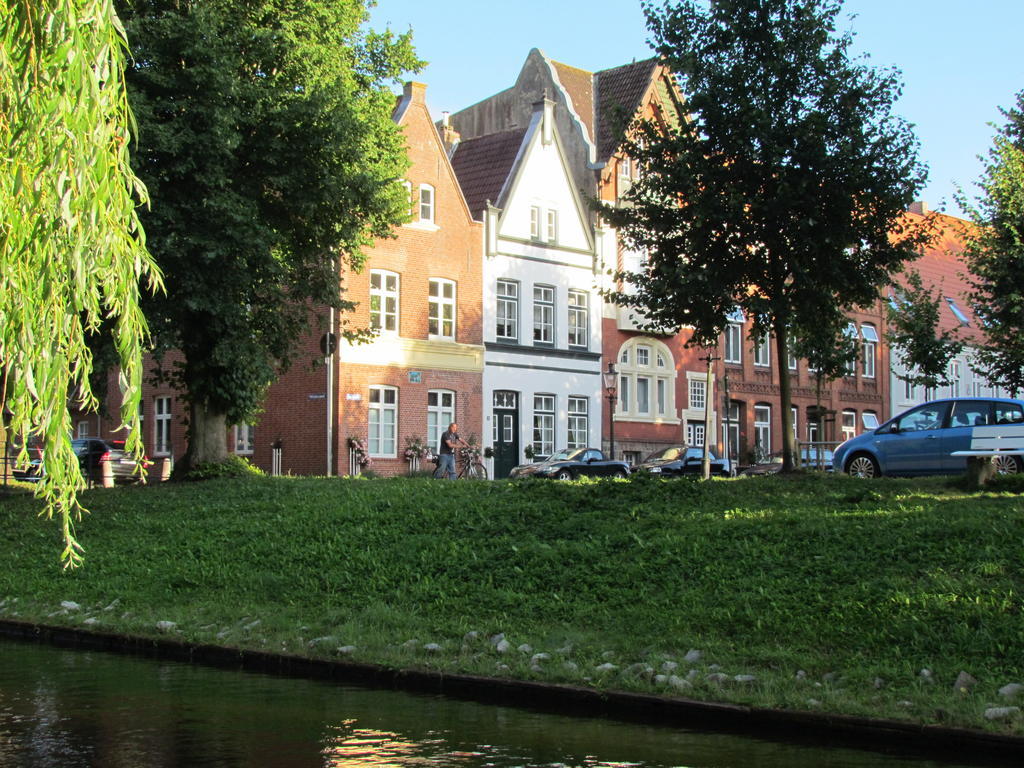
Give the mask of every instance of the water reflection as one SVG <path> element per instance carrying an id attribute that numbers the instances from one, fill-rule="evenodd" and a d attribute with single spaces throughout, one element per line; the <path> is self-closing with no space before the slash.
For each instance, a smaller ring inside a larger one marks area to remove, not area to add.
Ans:
<path id="1" fill-rule="evenodd" d="M 69 651 L 0 639 L 0 766 L 10 768 L 287 768 L 464 766 L 468 768 L 618 768 L 875 768 L 898 765 L 907 768 L 952 768 L 953 764 L 901 759 L 895 756 L 850 750 L 812 748 L 732 736 L 551 715 L 392 691 L 373 690 L 82 651 Z"/>

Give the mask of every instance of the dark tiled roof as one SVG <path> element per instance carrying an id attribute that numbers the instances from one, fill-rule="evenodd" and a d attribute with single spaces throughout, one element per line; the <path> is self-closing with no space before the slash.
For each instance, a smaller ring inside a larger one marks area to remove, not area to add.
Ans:
<path id="1" fill-rule="evenodd" d="M 593 73 L 559 62 L 551 60 L 559 81 L 566 92 L 571 102 L 573 110 L 578 114 L 586 129 L 588 139 L 594 141 L 594 98 Z"/>
<path id="2" fill-rule="evenodd" d="M 594 76 L 596 96 L 597 122 L 599 128 L 596 142 L 598 159 L 603 160 L 613 156 L 623 136 L 619 113 L 624 114 L 627 121 L 632 119 L 639 110 L 643 96 L 650 84 L 654 69 L 658 63 L 656 57 L 597 72 Z"/>
<path id="3" fill-rule="evenodd" d="M 491 134 L 460 142 L 451 158 L 451 162 L 472 215 L 477 218 L 488 202 L 496 203 L 503 186 L 511 171 L 526 132 L 525 128 Z"/>

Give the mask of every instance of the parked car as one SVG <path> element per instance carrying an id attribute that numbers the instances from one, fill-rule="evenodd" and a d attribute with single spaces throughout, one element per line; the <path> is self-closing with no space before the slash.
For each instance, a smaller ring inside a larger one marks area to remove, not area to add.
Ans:
<path id="1" fill-rule="evenodd" d="M 834 463 L 839 470 L 854 476 L 867 478 L 888 475 L 918 475 L 962 473 L 966 471 L 966 458 L 950 454 L 970 448 L 973 426 L 1002 424 L 1024 424 L 1024 400 L 993 398 L 952 398 L 933 401 L 914 407 L 888 421 L 873 431 L 866 432 L 843 443 L 835 450 Z M 994 459 L 997 471 L 1001 473 L 1016 473 L 1024 470 L 1021 455 L 1002 455 Z"/>
<path id="2" fill-rule="evenodd" d="M 94 483 L 102 483 L 103 467 L 106 463 L 111 467 L 114 483 L 132 483 L 141 481 L 141 475 L 137 469 L 137 463 L 134 457 L 124 450 L 124 441 L 117 441 L 117 445 L 99 438 L 80 438 L 72 440 L 72 447 L 79 460 L 80 468 L 84 477 Z M 143 458 L 144 465 L 148 467 L 148 459 Z"/>
<path id="3" fill-rule="evenodd" d="M 667 477 L 702 474 L 703 448 L 681 445 L 668 447 L 651 453 L 643 461 L 632 468 L 634 472 L 642 471 Z M 709 452 L 711 475 L 732 476 L 732 462 L 726 458 L 717 459 L 713 452 Z"/>
<path id="4" fill-rule="evenodd" d="M 15 480 L 26 482 L 37 482 L 42 479 L 43 474 L 42 453 L 42 448 L 40 444 L 31 442 L 28 446 L 28 450 L 30 458 L 28 465 L 14 468 L 12 474 Z M 11 453 L 10 457 L 12 462 L 17 455 L 18 450 L 11 446 Z"/>
<path id="5" fill-rule="evenodd" d="M 815 446 L 810 446 L 799 450 L 799 466 L 804 469 L 820 469 L 826 471 L 833 471 L 834 457 L 832 450 Z M 783 464 L 783 453 L 779 451 L 771 454 L 762 461 L 756 462 L 740 471 L 741 476 L 772 474 L 780 472 Z"/>
<path id="6" fill-rule="evenodd" d="M 580 448 L 560 451 L 537 463 L 519 465 L 513 468 L 510 474 L 512 478 L 534 477 L 553 478 L 563 480 L 572 480 L 581 476 L 626 478 L 629 473 L 629 466 L 625 461 L 607 459 L 601 450 L 592 448 Z"/>

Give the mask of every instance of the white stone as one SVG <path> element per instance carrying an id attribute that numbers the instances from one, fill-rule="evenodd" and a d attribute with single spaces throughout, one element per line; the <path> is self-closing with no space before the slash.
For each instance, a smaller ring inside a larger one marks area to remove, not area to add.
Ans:
<path id="1" fill-rule="evenodd" d="M 615 665 L 607 662 L 606 663 L 599 665 L 595 667 L 595 671 L 603 673 L 609 673 L 617 670 L 619 668 Z"/>
<path id="2" fill-rule="evenodd" d="M 465 633 L 463 640 L 466 642 L 472 642 L 478 640 L 480 636 L 479 632 L 475 630 Z"/>
<path id="3" fill-rule="evenodd" d="M 657 674 L 654 678 L 654 683 L 658 685 L 663 685 L 667 683 L 669 678 L 666 674 Z"/>
<path id="4" fill-rule="evenodd" d="M 668 678 L 668 683 L 670 687 L 678 691 L 684 691 L 692 689 L 693 685 L 690 681 L 675 675 L 670 675 Z"/>
<path id="5" fill-rule="evenodd" d="M 323 643 L 333 643 L 337 641 L 337 638 L 333 636 L 321 636 L 323 637 L 312 638 L 308 643 L 308 647 L 312 648 L 316 646 Z"/>
<path id="6" fill-rule="evenodd" d="M 571 660 L 566 660 L 563 666 L 568 670 L 573 671 L 577 671 L 578 667 L 577 663 Z"/>
<path id="7" fill-rule="evenodd" d="M 998 691 L 999 695 L 1007 699 L 1013 699 L 1022 691 L 1024 691 L 1024 685 L 1017 683 L 1011 683 L 1001 687 Z"/>
<path id="8" fill-rule="evenodd" d="M 261 624 L 261 620 L 256 620 L 251 622 L 242 628 L 246 631 L 250 631 Z"/>
<path id="9" fill-rule="evenodd" d="M 610 650 L 605 650 L 601 655 L 602 659 L 606 660 L 610 660 L 615 658 L 615 652 Z"/>
<path id="10" fill-rule="evenodd" d="M 807 701 L 807 705 L 813 708 L 817 708 L 821 706 L 822 702 L 818 700 L 810 697 Z"/>
<path id="11" fill-rule="evenodd" d="M 520 652 L 526 654 L 532 653 L 533 649 L 529 644 L 523 643 L 516 649 Z"/>
<path id="12" fill-rule="evenodd" d="M 81 605 L 76 602 L 72 601 L 62 601 L 60 604 L 61 608 L 67 611 L 77 611 L 81 609 Z"/>
<path id="13" fill-rule="evenodd" d="M 719 685 L 728 679 L 728 675 L 720 672 L 714 672 L 707 675 L 705 679 L 708 683 Z"/>
<path id="14" fill-rule="evenodd" d="M 965 671 L 961 671 L 956 680 L 954 686 L 954 693 L 965 694 L 970 693 L 977 684 L 978 681 L 971 675 Z"/>
<path id="15" fill-rule="evenodd" d="M 337 648 L 337 652 L 342 655 L 350 655 L 354 653 L 358 648 L 354 645 L 345 645 Z"/>
<path id="16" fill-rule="evenodd" d="M 984 711 L 984 717 L 988 720 L 1002 720 L 1009 719 L 1017 715 L 1020 711 L 1020 707 L 1012 706 L 1006 707 L 997 707 L 989 708 Z"/>
<path id="17" fill-rule="evenodd" d="M 542 652 L 534 654 L 531 658 L 531 664 L 539 664 L 540 662 L 550 660 L 550 654 Z"/>
<path id="18" fill-rule="evenodd" d="M 440 645 L 436 643 L 429 643 L 423 646 L 424 650 L 431 653 L 436 653 L 441 651 L 442 649 Z"/>
<path id="19" fill-rule="evenodd" d="M 756 682 L 757 679 L 756 676 L 748 674 L 738 674 L 733 677 L 733 679 L 735 682 L 743 684 L 750 684 Z"/>
<path id="20" fill-rule="evenodd" d="M 666 673 L 671 673 L 678 669 L 678 663 L 673 661 L 665 661 L 661 666 L 662 671 Z"/>
<path id="21" fill-rule="evenodd" d="M 93 617 L 89 617 L 83 621 L 83 625 L 88 626 L 94 626 L 100 623 L 98 618 Z"/>
<path id="22" fill-rule="evenodd" d="M 690 649 L 684 658 L 684 661 L 689 664 L 694 664 L 701 660 L 703 656 L 702 651 L 693 649 Z"/>
<path id="23" fill-rule="evenodd" d="M 156 629 L 161 632 L 166 633 L 170 632 L 176 629 L 176 623 L 169 621 L 159 621 L 156 625 Z"/>
<path id="24" fill-rule="evenodd" d="M 508 652 L 511 648 L 511 644 L 507 640 L 503 639 L 496 644 L 496 648 L 497 652 L 503 654 Z"/>
<path id="25" fill-rule="evenodd" d="M 120 599 L 118 598 L 113 601 L 109 604 L 103 609 L 106 613 L 114 610 L 120 603 Z"/>
<path id="26" fill-rule="evenodd" d="M 497 645 L 506 638 L 504 633 L 497 633 L 497 634 L 490 636 L 489 640 L 493 645 Z"/>

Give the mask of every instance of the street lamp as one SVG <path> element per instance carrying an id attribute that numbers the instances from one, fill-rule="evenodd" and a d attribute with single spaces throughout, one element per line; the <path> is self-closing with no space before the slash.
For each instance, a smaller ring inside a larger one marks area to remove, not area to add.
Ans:
<path id="1" fill-rule="evenodd" d="M 614 414 L 617 395 L 617 372 L 613 362 L 609 362 L 606 371 L 602 374 L 605 392 L 609 403 L 609 421 L 610 453 L 609 458 L 614 459 L 615 448 L 614 431 Z"/>

